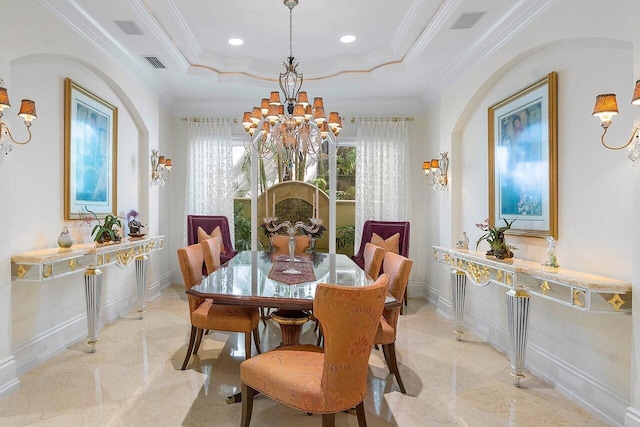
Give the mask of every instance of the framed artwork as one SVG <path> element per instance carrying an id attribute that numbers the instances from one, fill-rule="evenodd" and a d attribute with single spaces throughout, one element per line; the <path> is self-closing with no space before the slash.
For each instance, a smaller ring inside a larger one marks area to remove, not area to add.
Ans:
<path id="1" fill-rule="evenodd" d="M 87 214 L 87 209 L 102 217 L 108 214 L 117 215 L 117 108 L 111 104 L 75 83 L 71 79 L 65 78 L 65 99 L 64 130 L 65 136 L 64 219 L 78 219 Z"/>
<path id="2" fill-rule="evenodd" d="M 508 233 L 518 235 L 537 237 L 558 237 L 557 222 L 557 72 L 551 72 L 547 76 L 488 108 L 489 150 L 489 222 L 499 227 L 504 225 L 504 219 L 511 221 L 516 219 Z"/>

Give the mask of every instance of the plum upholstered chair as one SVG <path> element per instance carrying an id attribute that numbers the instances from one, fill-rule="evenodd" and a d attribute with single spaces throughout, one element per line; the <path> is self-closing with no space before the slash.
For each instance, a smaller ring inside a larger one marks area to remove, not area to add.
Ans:
<path id="1" fill-rule="evenodd" d="M 395 307 L 383 311 L 373 344 L 382 346 L 383 354 L 390 372 L 394 374 L 401 392 L 407 394 L 399 372 L 396 358 L 395 347 L 398 319 L 401 307 Z M 400 255 L 395 254 L 391 252 L 386 252 L 384 259 L 384 264 L 385 274 L 389 274 L 389 283 L 388 292 L 395 298 L 399 300 L 403 297 L 411 272 L 413 261 Z"/>
<path id="2" fill-rule="evenodd" d="M 367 391 L 368 363 L 375 334 L 384 306 L 389 277 L 383 273 L 374 284 L 362 287 L 349 287 L 327 284 L 317 285 L 313 309 L 315 317 L 321 322 L 325 336 L 324 352 L 316 351 L 304 351 L 309 345 L 285 347 L 259 355 L 241 363 L 242 399 L 242 426 L 249 426 L 253 405 L 253 397 L 258 391 L 293 408 L 312 413 L 322 414 L 322 426 L 335 426 L 335 413 L 355 407 L 360 427 L 366 425 L 363 401 Z"/>
<path id="3" fill-rule="evenodd" d="M 181 369 L 185 370 L 192 353 L 197 355 L 204 331 L 211 330 L 245 333 L 245 358 L 251 358 L 251 337 L 253 333 L 258 354 L 260 351 L 258 335 L 258 327 L 260 316 L 257 308 L 250 307 L 227 306 L 214 304 L 211 299 L 198 298 L 188 294 L 189 307 L 191 326 L 191 334 L 187 354 Z M 185 287 L 187 290 L 202 281 L 201 269 L 204 261 L 203 249 L 201 244 L 195 244 L 184 248 L 178 249 L 177 253 Z"/>
<path id="4" fill-rule="evenodd" d="M 399 233 L 398 254 L 408 258 L 409 256 L 410 228 L 410 222 L 406 221 L 386 221 L 368 220 L 364 222 L 359 251 L 351 258 L 364 270 L 364 250 L 367 243 L 371 242 L 374 232 L 383 239 L 389 239 L 397 233 Z M 405 306 L 407 303 L 407 297 L 406 291 L 403 298 Z M 383 266 L 382 272 L 385 271 Z"/>
<path id="5" fill-rule="evenodd" d="M 212 234 L 216 227 L 220 227 L 222 242 L 225 249 L 223 254 L 222 252 L 220 256 L 221 260 L 221 264 L 225 264 L 238 253 L 234 248 L 231 238 L 229 224 L 229 222 L 226 216 L 191 215 L 187 215 L 187 244 L 191 245 L 199 243 L 198 234 L 198 227 L 202 228 L 206 234 Z"/>

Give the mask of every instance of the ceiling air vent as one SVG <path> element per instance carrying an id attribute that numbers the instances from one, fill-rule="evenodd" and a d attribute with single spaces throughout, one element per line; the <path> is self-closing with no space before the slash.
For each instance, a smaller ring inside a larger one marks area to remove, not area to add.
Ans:
<path id="1" fill-rule="evenodd" d="M 451 29 L 468 29 L 474 26 L 486 12 L 475 12 L 473 13 L 462 13 L 450 28 Z"/>
<path id="2" fill-rule="evenodd" d="M 115 20 L 117 21 L 112 21 L 127 35 L 145 35 L 142 31 L 134 21 L 129 21 Z"/>
<path id="3" fill-rule="evenodd" d="M 159 69 L 164 69 L 167 67 L 155 56 L 144 56 L 144 57 L 154 68 Z"/>

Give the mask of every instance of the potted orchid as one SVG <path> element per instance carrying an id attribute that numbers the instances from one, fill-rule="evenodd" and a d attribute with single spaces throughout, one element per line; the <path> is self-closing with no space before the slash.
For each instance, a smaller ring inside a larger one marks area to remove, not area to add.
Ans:
<path id="1" fill-rule="evenodd" d="M 477 240 L 476 249 L 477 250 L 479 245 L 483 240 L 488 242 L 491 249 L 485 253 L 488 256 L 494 256 L 499 259 L 511 258 L 513 257 L 512 246 L 506 243 L 504 233 L 511 228 L 511 226 L 516 219 L 513 219 L 510 223 L 504 218 L 505 226 L 497 227 L 489 222 L 488 217 L 484 222 L 476 225 L 477 227 L 486 232 L 486 233 Z"/>

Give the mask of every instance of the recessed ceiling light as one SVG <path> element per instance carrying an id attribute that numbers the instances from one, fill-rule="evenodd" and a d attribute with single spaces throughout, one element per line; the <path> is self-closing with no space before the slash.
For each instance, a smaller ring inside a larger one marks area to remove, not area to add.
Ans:
<path id="1" fill-rule="evenodd" d="M 236 38 L 232 38 L 228 40 L 228 43 L 232 45 L 237 46 L 241 45 L 244 43 L 242 39 Z"/>
<path id="2" fill-rule="evenodd" d="M 356 37 L 353 35 L 345 35 L 339 38 L 342 43 L 348 44 L 346 43 L 351 43 L 356 40 Z"/>

